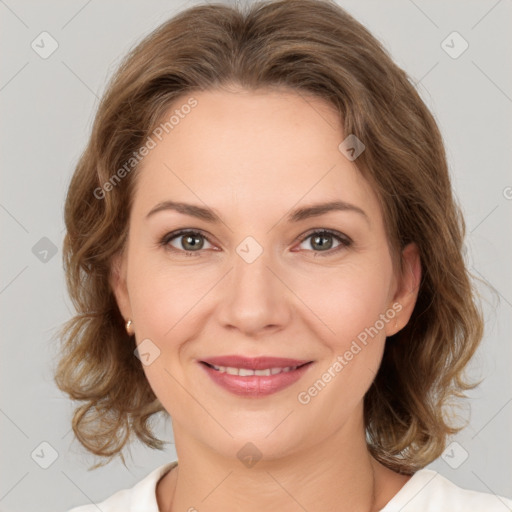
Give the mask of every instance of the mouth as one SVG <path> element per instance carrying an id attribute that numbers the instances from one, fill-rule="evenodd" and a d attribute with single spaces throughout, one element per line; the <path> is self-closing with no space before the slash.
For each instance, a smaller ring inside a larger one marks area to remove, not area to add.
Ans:
<path id="1" fill-rule="evenodd" d="M 300 379 L 315 361 L 268 357 L 248 358 L 240 356 L 220 356 L 206 359 L 199 362 L 206 372 L 214 382 L 226 390 L 239 396 L 252 397 L 262 397 L 279 391 L 291 385 Z"/>
<path id="2" fill-rule="evenodd" d="M 281 373 L 285 373 L 296 370 L 301 367 L 312 363 L 312 361 L 304 363 L 300 365 L 281 367 L 276 367 L 261 369 L 252 369 L 235 367 L 227 366 L 218 366 L 202 361 L 202 363 L 211 368 L 221 373 L 226 373 L 230 375 L 235 375 L 243 377 L 254 376 L 267 376 L 276 375 Z"/>

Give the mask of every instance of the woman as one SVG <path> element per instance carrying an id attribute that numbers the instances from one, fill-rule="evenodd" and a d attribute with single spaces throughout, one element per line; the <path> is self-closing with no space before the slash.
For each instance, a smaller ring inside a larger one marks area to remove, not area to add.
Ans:
<path id="1" fill-rule="evenodd" d="M 73 176 L 66 203 L 65 261 L 69 290 L 79 313 L 63 329 L 63 354 L 55 378 L 61 389 L 84 404 L 76 410 L 72 426 L 79 441 L 94 454 L 107 458 L 118 456 L 133 434 L 150 447 L 163 448 L 147 424 L 154 413 L 165 412 L 171 417 L 178 459 L 155 470 L 131 489 L 120 491 L 98 505 L 103 511 L 136 509 L 154 512 L 239 510 L 248 511 L 349 511 L 504 510 L 512 501 L 500 496 L 462 489 L 425 466 L 442 454 L 448 436 L 461 430 L 443 415 L 447 403 L 478 384 L 464 381 L 462 373 L 482 339 L 482 318 L 462 255 L 464 222 L 452 194 L 443 143 L 435 121 L 406 76 L 371 34 L 332 1 L 290 0 L 255 4 L 245 13 L 224 5 L 203 5 L 186 10 L 157 29 L 126 57 L 101 102 L 90 140 Z M 72 510 L 78 512 L 97 510 L 93 503 Z"/>

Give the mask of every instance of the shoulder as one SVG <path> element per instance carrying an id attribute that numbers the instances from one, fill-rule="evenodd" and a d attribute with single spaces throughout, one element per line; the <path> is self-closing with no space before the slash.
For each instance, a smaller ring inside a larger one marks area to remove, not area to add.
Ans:
<path id="1" fill-rule="evenodd" d="M 72 508 L 66 512 L 98 512 L 98 508 L 102 512 L 119 512 L 119 510 L 132 511 L 159 512 L 156 496 L 156 487 L 159 480 L 178 463 L 175 461 L 161 466 L 155 469 L 132 487 L 130 488 L 119 490 L 101 502 L 84 505 Z"/>
<path id="2" fill-rule="evenodd" d="M 512 512 L 512 500 L 503 496 L 461 488 L 434 470 L 422 469 L 414 474 L 413 476 L 380 512 L 444 512 L 466 512 L 470 510 L 474 512 Z"/>

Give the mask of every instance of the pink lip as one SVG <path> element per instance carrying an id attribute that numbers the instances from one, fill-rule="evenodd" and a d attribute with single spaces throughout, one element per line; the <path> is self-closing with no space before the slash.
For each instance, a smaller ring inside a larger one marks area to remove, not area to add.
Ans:
<path id="1" fill-rule="evenodd" d="M 248 358 L 237 356 L 221 356 L 212 358 L 200 362 L 200 365 L 213 381 L 231 393 L 241 396 L 257 398 L 267 396 L 283 389 L 291 385 L 300 379 L 308 370 L 311 365 L 312 361 L 270 357 Z M 304 365 L 291 371 L 268 376 L 245 376 L 231 375 L 227 373 L 223 373 L 205 364 L 205 362 L 217 366 L 227 366 L 257 370 L 262 369 Z"/>

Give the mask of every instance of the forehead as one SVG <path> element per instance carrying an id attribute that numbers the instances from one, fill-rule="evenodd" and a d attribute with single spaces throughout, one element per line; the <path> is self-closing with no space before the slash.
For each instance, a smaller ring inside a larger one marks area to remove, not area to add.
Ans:
<path id="1" fill-rule="evenodd" d="M 251 91 L 239 89 L 234 91 L 220 90 L 196 92 L 177 99 L 162 119 L 162 124 L 174 117 L 165 130 L 160 128 L 158 137 L 153 134 L 155 146 L 143 160 L 138 170 L 135 203 L 147 207 L 158 201 L 172 199 L 200 199 L 212 206 L 235 202 L 250 209 L 280 205 L 284 208 L 290 208 L 297 203 L 333 200 L 343 200 L 364 205 L 366 210 L 378 209 L 377 201 L 370 186 L 361 175 L 354 162 L 349 161 L 337 148 L 345 138 L 340 117 L 332 105 L 319 98 L 294 91 L 274 89 Z M 194 108 L 184 108 L 192 99 L 196 102 Z"/>

